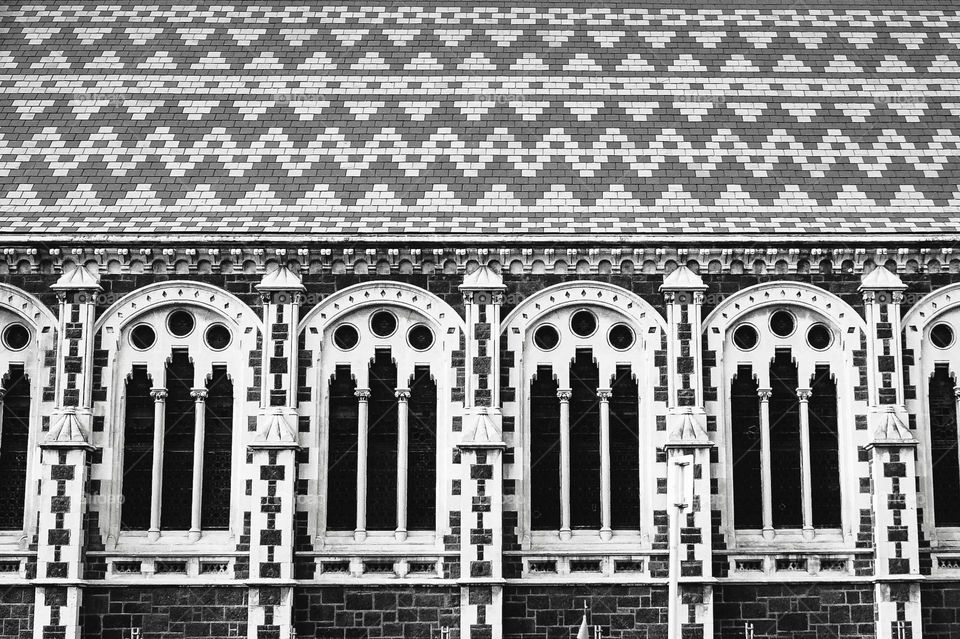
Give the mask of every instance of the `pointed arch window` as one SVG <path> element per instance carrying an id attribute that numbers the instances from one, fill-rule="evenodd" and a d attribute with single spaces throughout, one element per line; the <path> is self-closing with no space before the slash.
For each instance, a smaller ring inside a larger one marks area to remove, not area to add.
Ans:
<path id="1" fill-rule="evenodd" d="M 22 364 L 12 364 L 3 379 L 3 385 L 0 391 L 0 402 L 2 402 L 2 414 L 0 424 L 0 530 L 23 530 L 24 523 L 29 446 L 31 393 L 29 380 Z"/>
<path id="2" fill-rule="evenodd" d="M 932 459 L 931 471 L 933 484 L 935 522 L 937 526 L 960 526 L 960 510 L 956 506 L 957 497 L 960 493 L 960 454 L 958 450 L 957 407 L 958 398 L 955 380 L 947 363 L 937 363 L 928 383 L 928 403 L 930 426 L 930 452 Z"/>

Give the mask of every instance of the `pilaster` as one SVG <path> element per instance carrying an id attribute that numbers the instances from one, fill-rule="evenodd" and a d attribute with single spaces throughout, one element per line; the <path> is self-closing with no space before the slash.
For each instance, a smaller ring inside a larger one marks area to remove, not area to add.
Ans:
<path id="1" fill-rule="evenodd" d="M 286 639 L 292 636 L 293 568 L 293 540 L 295 525 L 298 438 L 296 401 L 299 307 L 304 289 L 299 277 L 287 268 L 282 267 L 267 274 L 257 288 L 263 300 L 263 357 L 262 402 L 256 437 L 248 446 L 252 460 L 252 475 L 250 479 L 250 590 L 248 600 L 248 638 L 253 639 Z"/>
<path id="2" fill-rule="evenodd" d="M 461 639 L 500 639 L 503 635 L 503 460 L 502 415 L 500 409 L 499 351 L 500 315 L 504 287 L 500 275 L 487 267 L 482 267 L 467 276 L 460 288 L 464 295 L 467 332 L 466 341 L 467 363 L 464 436 L 459 446 L 462 456 L 461 467 L 464 471 L 461 480 Z"/>
<path id="3" fill-rule="evenodd" d="M 75 639 L 80 636 L 79 621 L 85 542 L 84 538 L 89 452 L 94 449 L 90 444 L 92 405 L 93 329 L 97 294 L 101 289 L 96 277 L 79 265 L 74 271 L 61 277 L 53 287 L 59 299 L 55 392 L 56 408 L 47 433 L 40 440 L 41 472 L 37 537 L 37 582 L 34 639 Z"/>
<path id="4" fill-rule="evenodd" d="M 680 266 L 666 277 L 661 287 L 666 303 L 668 330 L 668 438 L 664 447 L 667 454 L 667 495 L 670 520 L 670 543 L 669 636 L 674 639 L 689 635 L 710 637 L 713 633 L 710 452 L 713 445 L 707 433 L 701 374 L 701 309 L 706 288 L 701 278 L 685 266 Z"/>
<path id="5" fill-rule="evenodd" d="M 917 509 L 916 439 L 911 431 L 904 403 L 900 313 L 901 293 L 906 287 L 898 277 L 885 268 L 878 267 L 863 278 L 860 289 L 863 295 L 867 324 L 868 390 L 870 402 L 869 426 L 872 437 L 867 447 L 871 455 L 871 484 L 874 520 L 876 623 L 876 639 L 918 639 L 922 636 L 919 576 L 919 539 Z"/>

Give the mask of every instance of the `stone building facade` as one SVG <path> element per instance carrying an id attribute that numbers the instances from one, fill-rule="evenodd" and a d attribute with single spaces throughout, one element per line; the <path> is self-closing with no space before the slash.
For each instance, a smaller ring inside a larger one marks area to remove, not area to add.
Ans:
<path id="1" fill-rule="evenodd" d="M 16 5 L 0 14 L 0 639 L 357 638 L 553 639 L 573 636 L 583 617 L 609 639 L 955 639 L 960 636 L 960 474 L 957 371 L 960 367 L 960 144 L 960 12 L 929 1 L 853 5 L 815 0 L 761 4 L 573 2 L 512 6 L 487 1 L 389 5 L 293 3 Z"/>

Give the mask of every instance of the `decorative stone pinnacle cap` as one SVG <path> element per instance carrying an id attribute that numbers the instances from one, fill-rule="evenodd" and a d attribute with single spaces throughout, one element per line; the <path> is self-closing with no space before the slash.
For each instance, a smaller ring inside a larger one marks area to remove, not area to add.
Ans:
<path id="1" fill-rule="evenodd" d="M 91 448 L 85 436 L 83 427 L 73 407 L 61 409 L 60 414 L 56 416 L 46 438 L 40 446 L 47 447 L 72 448 Z"/>
<path id="2" fill-rule="evenodd" d="M 276 408 L 269 414 L 265 415 L 260 429 L 250 447 L 257 448 L 294 448 L 298 447 L 297 435 L 283 408 Z"/>
<path id="3" fill-rule="evenodd" d="M 466 275 L 463 282 L 459 287 L 460 291 L 495 290 L 503 290 L 506 288 L 504 284 L 501 275 L 488 266 L 481 266 L 474 271 Z"/>
<path id="4" fill-rule="evenodd" d="M 54 290 L 67 291 L 90 290 L 100 291 L 102 289 L 99 283 L 99 275 L 92 273 L 85 266 L 77 266 L 77 267 L 61 276 L 56 283 L 50 287 Z"/>
<path id="5" fill-rule="evenodd" d="M 665 277 L 664 281 L 660 288 L 660 291 L 673 291 L 686 290 L 701 291 L 706 290 L 707 287 L 700 276 L 684 265 L 681 265 Z"/>
<path id="6" fill-rule="evenodd" d="M 879 417 L 874 435 L 874 444 L 887 444 L 910 445 L 916 444 L 916 440 L 904 422 L 894 406 L 887 406 L 886 409 Z"/>
<path id="7" fill-rule="evenodd" d="M 883 266 L 877 266 L 869 273 L 863 277 L 858 290 L 862 291 L 867 290 L 884 290 L 897 291 L 906 289 L 907 287 L 898 276 Z"/>
<path id="8" fill-rule="evenodd" d="M 680 413 L 674 419 L 674 424 L 670 431 L 668 446 L 694 446 L 698 447 L 709 446 L 713 446 L 703 425 L 694 413 L 692 407 L 684 407 Z"/>
<path id="9" fill-rule="evenodd" d="M 473 423 L 472 428 L 461 443 L 461 447 L 472 448 L 495 448 L 504 446 L 500 430 L 495 422 L 491 417 L 486 407 L 478 407 L 470 417 Z"/>
<path id="10" fill-rule="evenodd" d="M 304 291 L 305 288 L 299 275 L 295 273 L 285 266 L 276 269 L 265 274 L 260 283 L 255 288 L 261 292 L 290 291 Z"/>

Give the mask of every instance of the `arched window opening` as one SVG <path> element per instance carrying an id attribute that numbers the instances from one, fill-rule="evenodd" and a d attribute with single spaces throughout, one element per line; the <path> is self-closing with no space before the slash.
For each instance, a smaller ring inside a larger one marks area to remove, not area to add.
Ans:
<path id="1" fill-rule="evenodd" d="M 126 381 L 124 446 L 123 461 L 123 497 L 121 513 L 121 528 L 127 530 L 146 530 L 150 527 L 154 424 L 154 401 L 150 394 L 152 383 L 145 366 L 135 366 L 131 374 Z"/>
<path id="2" fill-rule="evenodd" d="M 30 397 L 30 383 L 22 365 L 12 365 L 3 380 L 2 417 L 0 424 L 0 530 L 23 530 L 24 524 L 28 451 L 29 447 Z"/>
<path id="3" fill-rule="evenodd" d="M 638 386 L 630 365 L 617 365 L 615 378 L 612 384 L 612 394 L 610 400 L 610 427 L 611 485 L 612 503 L 616 505 L 612 513 L 612 524 L 614 529 L 640 530 L 640 486 L 639 405 Z"/>
<path id="4" fill-rule="evenodd" d="M 560 475 L 560 405 L 558 397 L 558 384 L 553 375 L 552 366 L 539 366 L 531 384 L 530 417 L 531 440 L 530 444 L 531 452 L 530 472 L 531 480 L 531 522 L 533 530 L 556 530 L 560 528 L 560 504 L 561 500 L 559 479 Z"/>
<path id="5" fill-rule="evenodd" d="M 233 383 L 227 372 L 226 366 L 215 365 L 207 385 L 207 396 L 205 404 L 205 429 L 203 442 L 203 471 L 201 513 L 201 527 L 206 530 L 220 530 L 229 528 L 231 494 L 232 490 L 231 481 L 232 464 L 234 392 Z"/>
<path id="6" fill-rule="evenodd" d="M 407 526 L 409 530 L 433 530 L 436 526 L 436 485 L 437 417 L 436 411 L 437 401 L 437 388 L 428 366 L 416 366 L 410 388 L 409 412 L 408 487 L 407 499 L 408 505 L 408 517 Z"/>
<path id="7" fill-rule="evenodd" d="M 800 414 L 797 390 L 799 385 L 797 368 L 792 359 L 790 349 L 777 349 L 770 367 L 770 377 L 771 397 L 769 402 L 772 479 L 773 523 L 775 528 L 799 528 L 803 526 L 802 504 Z"/>
<path id="8" fill-rule="evenodd" d="M 186 350 L 175 349 L 166 367 L 166 396 L 164 430 L 161 517 L 161 530 L 189 530 L 191 523 L 191 511 L 194 457 L 195 421 L 195 402 L 191 395 L 194 379 L 194 367 Z"/>
<path id="9" fill-rule="evenodd" d="M 932 460 L 932 475 L 934 495 L 935 522 L 937 526 L 960 526 L 960 509 L 956 506 L 957 497 L 960 493 L 960 457 L 958 453 L 957 410 L 956 408 L 955 381 L 950 373 L 949 364 L 936 364 L 929 382 L 930 451 Z"/>
<path id="10" fill-rule="evenodd" d="M 390 349 L 377 349 L 369 368 L 370 399 L 369 405 L 367 473 L 367 530 L 394 530 L 397 525 L 397 501 L 398 429 L 397 368 L 391 357 Z"/>
<path id="11" fill-rule="evenodd" d="M 760 400 L 758 395 L 759 385 L 755 379 L 750 365 L 740 365 L 731 385 L 732 441 L 732 472 L 734 484 L 734 504 L 735 526 L 742 529 L 758 529 L 762 527 L 761 470 Z"/>
<path id="12" fill-rule="evenodd" d="M 600 408 L 597 393 L 599 386 L 599 370 L 593 359 L 591 349 L 578 349 L 570 366 L 570 385 L 572 393 L 570 401 L 570 444 L 571 524 L 573 528 L 588 529 L 599 529 L 601 525 L 600 503 L 601 491 Z"/>
<path id="13" fill-rule="evenodd" d="M 356 395 L 357 385 L 348 365 L 337 365 L 329 385 L 329 427 L 328 440 L 327 485 L 337 489 L 328 491 L 327 502 L 327 526 L 329 530 L 346 531 L 354 530 L 356 523 L 357 476 L 358 410 L 359 401 Z"/>
<path id="14" fill-rule="evenodd" d="M 809 431 L 811 455 L 816 471 L 812 473 L 812 504 L 813 526 L 820 528 L 839 528 L 841 524 L 842 504 L 839 478 L 840 474 L 837 389 L 829 365 L 817 365 L 811 383 L 812 394 L 809 401 Z"/>

